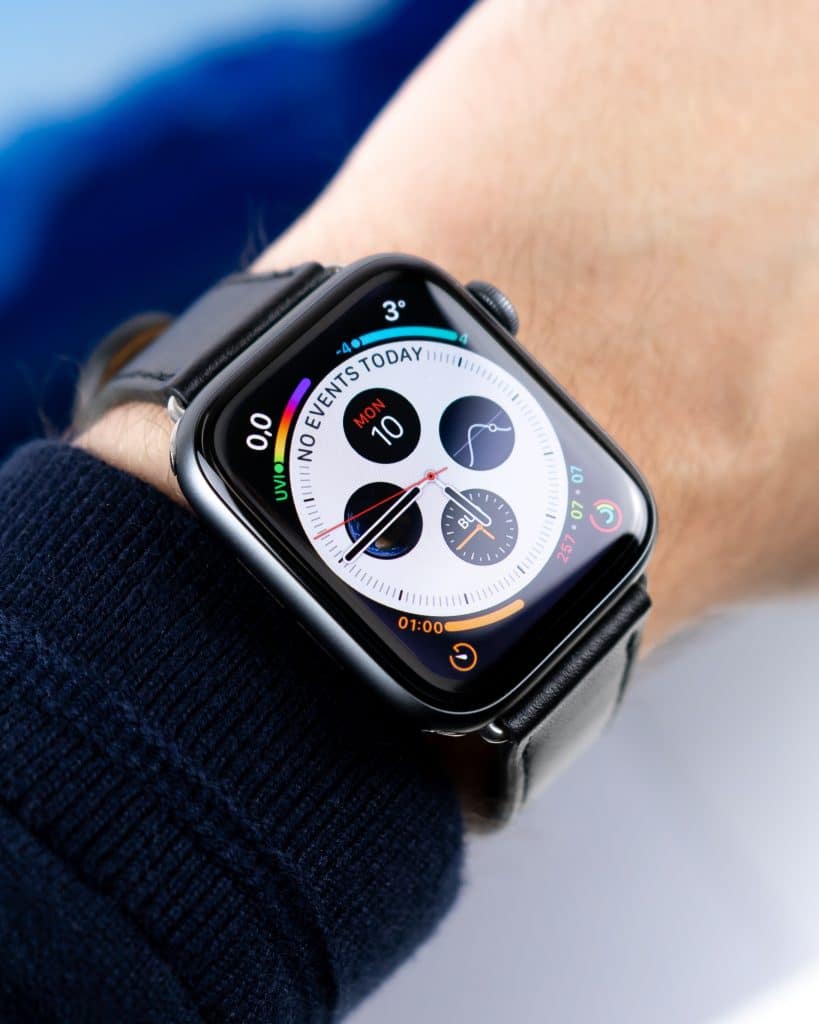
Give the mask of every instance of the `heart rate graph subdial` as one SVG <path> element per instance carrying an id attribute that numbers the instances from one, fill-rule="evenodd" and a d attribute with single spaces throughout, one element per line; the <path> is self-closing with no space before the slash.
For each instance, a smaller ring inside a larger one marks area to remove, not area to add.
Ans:
<path id="1" fill-rule="evenodd" d="M 439 434 L 442 445 L 453 460 L 466 469 L 491 470 L 501 465 L 512 453 L 515 443 L 515 432 L 510 418 L 502 407 L 490 399 L 473 395 L 455 399 L 445 410 L 439 423 Z"/>
<path id="2" fill-rule="evenodd" d="M 478 566 L 494 565 L 508 556 L 514 548 L 518 535 L 517 520 L 511 508 L 499 495 L 485 489 L 469 489 L 461 492 L 466 501 L 450 500 L 442 511 L 441 528 L 445 543 L 456 556 L 466 562 Z"/>
<path id="3" fill-rule="evenodd" d="M 381 559 L 393 559 L 401 557 L 411 551 L 420 540 L 423 529 L 422 515 L 416 501 L 418 486 L 406 492 L 392 483 L 382 482 L 373 482 L 360 487 L 348 499 L 344 512 L 344 525 L 351 543 L 344 557 L 349 562 L 364 554 Z"/>

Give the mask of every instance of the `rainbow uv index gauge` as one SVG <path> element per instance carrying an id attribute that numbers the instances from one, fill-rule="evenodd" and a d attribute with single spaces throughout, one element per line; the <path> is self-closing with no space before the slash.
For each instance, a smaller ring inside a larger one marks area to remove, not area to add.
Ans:
<path id="1" fill-rule="evenodd" d="M 303 378 L 292 393 L 286 405 L 277 430 L 274 447 L 274 472 L 282 475 L 285 471 L 285 460 L 287 441 L 294 417 L 302 400 L 312 384 L 311 379 Z"/>

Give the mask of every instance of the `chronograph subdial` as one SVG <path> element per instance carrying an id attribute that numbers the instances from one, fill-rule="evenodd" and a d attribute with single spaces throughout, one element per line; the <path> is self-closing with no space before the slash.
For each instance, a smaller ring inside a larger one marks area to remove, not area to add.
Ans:
<path id="1" fill-rule="evenodd" d="M 480 516 L 465 510 L 462 503 L 450 500 L 444 508 L 441 520 L 442 534 L 447 545 L 454 554 L 465 562 L 475 565 L 494 565 L 508 556 L 514 548 L 518 538 L 518 522 L 509 504 L 493 491 L 474 488 L 461 493 L 481 512 Z"/>

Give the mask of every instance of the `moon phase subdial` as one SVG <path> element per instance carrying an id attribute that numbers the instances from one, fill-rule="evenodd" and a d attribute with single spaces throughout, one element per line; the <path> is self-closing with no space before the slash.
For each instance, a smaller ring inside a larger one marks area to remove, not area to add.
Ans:
<path id="1" fill-rule="evenodd" d="M 518 524 L 514 513 L 509 505 L 496 492 L 474 488 L 461 492 L 475 510 L 468 510 L 463 502 L 449 501 L 444 509 L 441 520 L 441 528 L 445 543 L 456 556 L 466 562 L 475 565 L 493 565 L 505 559 L 514 548 L 518 537 Z"/>

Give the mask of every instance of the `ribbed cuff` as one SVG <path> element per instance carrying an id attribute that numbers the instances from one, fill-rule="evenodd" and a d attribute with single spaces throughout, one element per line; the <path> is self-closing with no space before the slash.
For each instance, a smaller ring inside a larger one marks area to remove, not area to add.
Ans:
<path id="1" fill-rule="evenodd" d="M 461 825 L 455 797 L 442 776 L 426 768 L 420 747 L 307 638 L 287 613 L 275 607 L 195 519 L 143 484 L 69 447 L 41 442 L 19 451 L 0 472 L 0 722 L 3 746 L 0 785 L 5 806 L 91 889 L 112 901 L 161 956 L 207 1020 L 323 1020 L 356 1002 L 429 933 L 455 895 L 460 864 Z"/>

